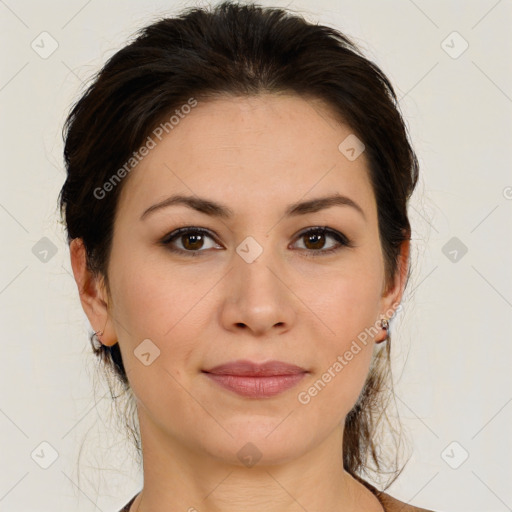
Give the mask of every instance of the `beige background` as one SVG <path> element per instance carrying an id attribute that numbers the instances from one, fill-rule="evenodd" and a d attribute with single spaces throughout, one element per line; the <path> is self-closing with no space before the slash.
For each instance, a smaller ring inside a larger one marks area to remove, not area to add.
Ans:
<path id="1" fill-rule="evenodd" d="M 308 19 L 336 26 L 360 43 L 367 56 L 379 64 L 395 85 L 421 164 L 421 179 L 410 208 L 413 231 L 413 274 L 404 303 L 404 309 L 393 325 L 398 406 L 414 455 L 390 493 L 402 500 L 444 512 L 506 511 L 512 509 L 512 438 L 512 344 L 510 322 L 512 311 L 512 174 L 511 170 L 512 86 L 511 48 L 512 2 L 505 0 L 455 1 L 391 0 L 261 2 L 302 11 Z M 88 325 L 80 306 L 62 230 L 57 222 L 56 198 L 64 179 L 61 130 L 67 110 L 83 89 L 83 83 L 139 28 L 160 14 L 172 14 L 182 7 L 197 4 L 159 1 L 30 1 L 0 0 L 0 137 L 1 159 L 0 219 L 1 237 L 0 305 L 1 339 L 0 380 L 0 511 L 114 511 L 124 504 L 141 487 L 142 477 L 130 459 L 126 442 L 109 418 L 110 399 L 101 380 L 94 387 L 94 366 L 86 336 Z M 55 254 L 36 257 L 44 236 L 55 246 Z M 43 36 L 47 52 L 58 45 L 51 55 L 41 58 Z M 40 466 L 50 463 L 54 449 L 58 458 L 46 469 Z M 467 451 L 469 458 L 456 469 L 462 458 Z"/>

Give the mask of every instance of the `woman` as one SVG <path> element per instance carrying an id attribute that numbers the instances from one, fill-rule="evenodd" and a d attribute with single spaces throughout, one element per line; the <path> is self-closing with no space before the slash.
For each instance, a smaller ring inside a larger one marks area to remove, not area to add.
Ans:
<path id="1" fill-rule="evenodd" d="M 379 473 L 386 463 L 375 433 L 389 392 L 390 321 L 398 309 L 409 275 L 410 226 L 406 206 L 418 180 L 418 162 L 409 141 L 391 84 L 379 68 L 365 58 L 348 38 L 331 28 L 310 23 L 283 10 L 225 3 L 209 11 L 197 8 L 150 25 L 109 60 L 71 112 L 65 126 L 65 157 L 68 175 L 59 200 L 68 232 L 72 265 L 83 308 L 96 332 L 90 337 L 94 351 L 118 375 L 137 411 L 144 470 L 144 488 L 125 506 L 124 511 L 155 512 L 173 510 L 228 511 L 421 511 L 377 490 L 360 475 L 374 466 Z"/>

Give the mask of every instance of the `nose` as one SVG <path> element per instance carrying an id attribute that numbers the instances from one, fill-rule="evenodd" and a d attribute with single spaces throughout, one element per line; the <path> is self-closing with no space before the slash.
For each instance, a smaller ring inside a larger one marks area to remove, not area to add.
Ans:
<path id="1" fill-rule="evenodd" d="M 257 259 L 249 263 L 235 253 L 233 259 L 233 267 L 228 275 L 227 284 L 224 289 L 225 294 L 221 310 L 221 321 L 225 329 L 235 332 L 247 331 L 253 335 L 259 337 L 271 334 L 280 334 L 290 329 L 295 320 L 297 313 L 295 307 L 297 299 L 287 285 L 285 276 L 276 259 L 271 257 L 270 250 L 266 249 Z"/>

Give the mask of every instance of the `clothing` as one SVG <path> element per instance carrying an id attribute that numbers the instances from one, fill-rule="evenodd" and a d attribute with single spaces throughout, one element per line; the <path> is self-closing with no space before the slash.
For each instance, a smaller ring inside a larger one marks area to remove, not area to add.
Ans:
<path id="1" fill-rule="evenodd" d="M 130 507 L 133 503 L 138 494 L 137 494 L 126 504 L 124 508 L 119 511 L 120 512 L 129 512 L 129 509 Z"/>
<path id="2" fill-rule="evenodd" d="M 429 509 L 420 508 L 409 505 L 390 496 L 386 493 L 379 491 L 373 486 L 366 481 L 360 480 L 369 490 L 374 493 L 384 509 L 385 512 L 436 512 Z M 125 507 L 118 512 L 129 512 L 129 509 L 137 496 L 136 494 Z"/>
<path id="3" fill-rule="evenodd" d="M 384 509 L 385 512 L 436 512 L 429 509 L 419 508 L 408 504 L 398 500 L 389 495 L 378 490 L 373 486 L 364 480 L 360 479 L 359 481 L 375 494 Z"/>

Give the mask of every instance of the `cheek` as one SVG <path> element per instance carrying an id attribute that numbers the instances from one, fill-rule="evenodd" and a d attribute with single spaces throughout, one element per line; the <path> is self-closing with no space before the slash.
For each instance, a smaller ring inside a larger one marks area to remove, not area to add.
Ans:
<path id="1" fill-rule="evenodd" d="M 312 332 L 321 332 L 323 336 L 314 336 L 315 340 L 317 364 L 314 382 L 308 382 L 309 387 L 302 387 L 304 401 L 310 399 L 319 414 L 332 414 L 333 409 L 342 417 L 348 413 L 356 401 L 367 377 L 374 347 L 373 336 L 377 335 L 380 302 L 381 280 L 378 261 L 368 261 L 363 257 L 344 266 L 337 272 L 316 276 L 314 288 L 304 288 L 301 297 L 314 313 L 315 327 Z"/>
<path id="2" fill-rule="evenodd" d="M 341 351 L 345 344 L 375 324 L 379 314 L 382 282 L 381 262 L 370 254 L 366 256 L 360 253 L 355 257 L 347 258 L 339 268 L 317 273 L 300 292 L 303 300 L 317 316 L 323 326 L 322 331 L 326 333 L 325 339 L 328 345 L 336 345 Z"/>
<path id="3" fill-rule="evenodd" d="M 160 411 L 154 419 L 169 424 L 173 422 L 169 411 L 181 409 L 191 400 L 187 393 L 189 374 L 197 368 L 198 342 L 204 329 L 206 300 L 201 300 L 206 291 L 191 285 L 184 272 L 166 270 L 143 259 L 137 260 L 136 255 L 132 254 L 113 270 L 111 281 L 114 297 L 116 326 L 124 365 L 132 390 L 137 399 L 147 407 L 148 411 Z M 149 354 L 144 363 L 144 352 Z"/>
<path id="4" fill-rule="evenodd" d="M 116 248 L 112 253 L 111 260 L 110 280 L 113 293 L 116 320 L 122 323 L 120 334 L 135 342 L 152 336 L 156 339 L 160 339 L 168 333 L 180 322 L 186 322 L 186 314 L 201 297 L 201 289 L 190 278 L 191 274 L 178 265 L 172 266 L 165 257 L 164 249 L 155 247 L 146 247 L 144 243 L 129 248 L 124 246 L 120 236 Z"/>
<path id="5" fill-rule="evenodd" d="M 187 368 L 194 372 L 199 352 L 198 341 L 203 338 L 207 324 L 212 318 L 212 295 L 207 294 L 219 279 L 212 271 L 207 279 L 198 279 L 194 272 L 179 266 L 171 266 L 167 260 L 161 256 L 153 258 L 147 253 L 133 251 L 126 257 L 116 259 L 113 252 L 112 267 L 110 280 L 115 308 L 113 312 L 126 371 L 140 371 L 141 362 L 136 357 L 138 348 L 143 341 L 148 339 L 160 350 L 156 362 L 162 371 L 167 370 L 179 380 Z"/>

